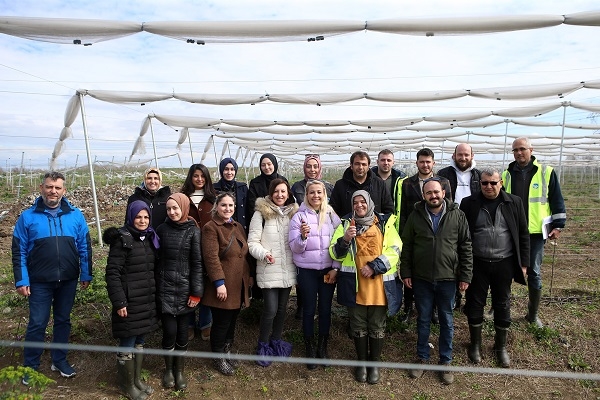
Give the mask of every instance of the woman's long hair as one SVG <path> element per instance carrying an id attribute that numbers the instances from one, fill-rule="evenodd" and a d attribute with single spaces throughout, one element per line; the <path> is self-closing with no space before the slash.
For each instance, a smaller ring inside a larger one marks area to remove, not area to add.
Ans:
<path id="1" fill-rule="evenodd" d="M 213 185 L 209 170 L 205 165 L 201 164 L 194 164 L 189 167 L 188 173 L 180 191 L 189 197 L 193 194 L 196 189 L 192 181 L 192 178 L 195 172 L 195 171 L 199 170 L 202 174 L 204 178 L 205 182 L 203 189 L 204 193 L 204 197 L 208 202 L 214 203 L 216 198 L 216 192 Z"/>

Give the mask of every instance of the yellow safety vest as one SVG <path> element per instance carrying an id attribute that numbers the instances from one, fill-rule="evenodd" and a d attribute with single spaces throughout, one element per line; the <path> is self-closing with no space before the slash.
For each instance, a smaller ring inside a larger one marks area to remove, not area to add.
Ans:
<path id="1" fill-rule="evenodd" d="M 547 179 L 553 170 L 552 166 L 543 166 L 534 160 L 532 164 L 538 168 L 531 180 L 529 188 L 528 209 L 528 229 L 530 234 L 542 233 L 542 223 L 543 219 L 551 215 L 550 205 L 548 201 L 549 185 L 549 179 Z M 511 175 L 507 169 L 502 174 L 503 185 L 507 193 L 511 193 Z"/>
<path id="2" fill-rule="evenodd" d="M 394 202 L 395 208 L 394 213 L 396 217 L 395 224 L 395 228 L 400 234 L 399 230 L 400 218 L 401 201 L 402 195 L 402 185 L 403 181 L 408 177 L 403 177 L 405 178 L 401 178 L 397 179 L 393 190 L 395 199 L 395 204 Z"/>

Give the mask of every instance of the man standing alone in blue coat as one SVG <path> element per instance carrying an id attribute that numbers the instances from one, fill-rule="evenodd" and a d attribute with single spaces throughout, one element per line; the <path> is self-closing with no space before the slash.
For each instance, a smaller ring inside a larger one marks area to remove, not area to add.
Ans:
<path id="1" fill-rule="evenodd" d="M 28 297 L 30 310 L 29 321 L 25 337 L 25 342 L 44 342 L 46 328 L 49 322 L 51 306 L 53 309 L 53 343 L 68 343 L 71 327 L 70 316 L 74 302 L 78 278 L 82 289 L 87 289 L 92 278 L 91 264 L 92 260 L 91 242 L 87 225 L 82 212 L 71 204 L 63 197 L 66 192 L 64 175 L 57 172 L 45 173 L 40 189 L 41 195 L 30 208 L 24 211 L 19 218 L 14 229 L 12 245 L 12 259 L 16 290 L 19 294 Z M 67 362 L 67 349 L 52 349 L 51 354 L 52 362 L 51 369 L 60 373 L 62 377 L 69 378 L 77 374 L 72 365 Z M 38 371 L 43 348 L 24 347 L 24 365 Z M 28 386 L 28 377 L 24 376 L 23 383 Z"/>

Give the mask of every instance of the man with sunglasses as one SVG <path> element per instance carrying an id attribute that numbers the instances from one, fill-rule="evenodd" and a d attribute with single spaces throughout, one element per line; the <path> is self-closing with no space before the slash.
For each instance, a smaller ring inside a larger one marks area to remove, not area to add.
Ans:
<path id="1" fill-rule="evenodd" d="M 525 272 L 530 263 L 530 243 L 527 219 L 521 198 L 501 190 L 502 184 L 499 171 L 495 169 L 482 169 L 481 174 L 481 192 L 464 198 L 459 207 L 466 215 L 472 240 L 473 262 L 473 278 L 466 292 L 466 300 L 465 311 L 469 322 L 470 344 L 468 350 L 468 358 L 475 364 L 481 362 L 482 331 L 488 288 L 491 292 L 492 304 L 494 311 L 495 340 L 494 351 L 498 364 L 506 369 L 511 365 L 506 347 L 508 330 L 511 324 L 510 307 L 510 297 L 512 281 L 525 285 Z"/>
<path id="2" fill-rule="evenodd" d="M 522 199 L 528 221 L 528 228 L 530 236 L 530 263 L 527 270 L 527 280 L 529 295 L 528 312 L 525 319 L 539 328 L 544 327 L 538 315 L 542 291 L 541 269 L 545 240 L 542 231 L 545 227 L 543 223 L 544 219 L 550 217 L 550 224 L 547 230 L 547 237 L 552 240 L 559 238 L 566 221 L 566 209 L 557 175 L 551 166 L 543 165 L 532 155 L 533 148 L 528 138 L 522 137 L 514 140 L 512 144 L 512 151 L 515 159 L 502 174 L 502 180 L 506 192 L 516 195 Z"/>

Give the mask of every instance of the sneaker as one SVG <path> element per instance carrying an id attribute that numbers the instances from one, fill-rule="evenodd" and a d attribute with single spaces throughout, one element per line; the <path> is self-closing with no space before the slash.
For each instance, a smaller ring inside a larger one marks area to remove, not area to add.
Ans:
<path id="1" fill-rule="evenodd" d="M 74 369 L 72 365 L 70 365 L 66 360 L 56 365 L 53 363 L 51 366 L 51 370 L 60 372 L 60 375 L 65 378 L 69 378 L 74 376 L 76 375 L 76 371 Z"/>
<path id="2" fill-rule="evenodd" d="M 422 377 L 425 371 L 426 370 L 414 368 L 409 370 L 409 376 L 412 378 L 417 379 Z M 420 364 L 422 365 L 427 364 L 427 361 L 420 359 L 419 359 L 414 362 L 414 364 Z"/>
<path id="3" fill-rule="evenodd" d="M 454 376 L 452 372 L 450 371 L 440 371 L 440 378 L 443 384 L 448 385 L 452 384 L 454 381 Z M 445 366 L 450 366 L 450 364 L 442 364 Z"/>
<path id="4" fill-rule="evenodd" d="M 23 376 L 22 380 L 22 384 L 26 386 L 29 386 L 29 378 L 30 380 L 29 374 L 25 373 Z"/>

